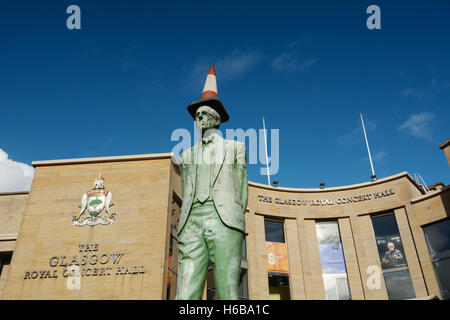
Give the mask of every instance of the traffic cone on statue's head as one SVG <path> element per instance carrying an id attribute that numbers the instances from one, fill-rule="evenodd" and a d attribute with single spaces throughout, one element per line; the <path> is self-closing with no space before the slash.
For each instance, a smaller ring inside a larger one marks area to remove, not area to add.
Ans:
<path id="1" fill-rule="evenodd" d="M 204 99 L 213 97 L 218 98 L 217 82 L 216 81 L 215 69 L 213 65 L 211 65 L 206 79 L 201 97 L 201 99 Z"/>
<path id="2" fill-rule="evenodd" d="M 195 120 L 195 114 L 198 108 L 202 106 L 208 106 L 212 108 L 219 113 L 221 118 L 221 122 L 225 122 L 229 120 L 229 116 L 225 108 L 220 100 L 219 101 L 218 94 L 216 78 L 215 69 L 213 65 L 211 65 L 208 73 L 200 100 L 193 102 L 188 105 L 188 111 Z"/>

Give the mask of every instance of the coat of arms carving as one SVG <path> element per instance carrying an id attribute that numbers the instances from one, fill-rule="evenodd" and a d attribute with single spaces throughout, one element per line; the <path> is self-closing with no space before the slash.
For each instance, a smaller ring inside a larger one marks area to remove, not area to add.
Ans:
<path id="1" fill-rule="evenodd" d="M 72 225 L 75 226 L 80 226 L 89 225 L 91 226 L 100 224 L 105 225 L 115 223 L 115 213 L 111 213 L 110 208 L 113 204 L 111 203 L 112 199 L 112 195 L 111 191 L 106 191 L 104 185 L 104 179 L 100 173 L 99 176 L 95 179 L 93 189 L 83 194 L 81 201 L 80 211 L 77 216 L 73 216 Z M 83 216 L 86 210 L 86 208 L 90 216 Z M 104 214 L 101 213 L 105 210 Z"/>

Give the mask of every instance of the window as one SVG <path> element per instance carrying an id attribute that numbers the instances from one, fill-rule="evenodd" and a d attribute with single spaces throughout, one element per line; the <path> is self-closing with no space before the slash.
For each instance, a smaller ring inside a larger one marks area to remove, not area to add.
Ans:
<path id="1" fill-rule="evenodd" d="M 171 230 L 169 246 L 169 254 L 168 267 L 167 288 L 166 299 L 170 300 L 175 298 L 176 290 L 176 280 L 177 274 L 176 269 L 177 271 L 177 266 L 175 262 L 176 259 L 174 249 L 175 244 L 177 241 L 175 237 L 174 238 L 174 234 L 176 234 L 176 229 L 172 226 L 171 225 Z"/>
<path id="2" fill-rule="evenodd" d="M 247 255 L 246 238 L 244 237 L 242 245 L 242 255 L 241 268 L 239 284 L 239 299 L 242 300 L 248 300 L 249 298 L 248 285 L 248 264 Z"/>
<path id="3" fill-rule="evenodd" d="M 284 228 L 284 224 L 282 221 L 270 220 L 267 219 L 264 221 L 265 229 L 266 249 L 268 270 L 269 294 L 270 299 L 275 300 L 290 300 L 289 274 L 287 248 L 285 241 Z"/>
<path id="4" fill-rule="evenodd" d="M 389 299 L 395 300 L 415 298 L 415 295 L 408 267 L 396 219 L 394 214 L 386 214 L 388 215 L 377 216 L 372 218 L 372 222 L 379 254 L 381 265 Z"/>
<path id="5" fill-rule="evenodd" d="M 325 292 L 327 300 L 350 300 L 350 295 L 344 256 L 340 236 L 338 222 L 336 221 L 329 221 L 325 222 L 316 222 L 316 231 L 319 249 Z"/>
<path id="6" fill-rule="evenodd" d="M 273 274 L 269 273 L 269 299 L 272 300 L 290 300 L 290 296 L 289 277 L 288 275 L 281 275 Z"/>
<path id="7" fill-rule="evenodd" d="M 177 232 L 177 227 L 180 214 L 181 205 L 182 203 L 178 196 L 174 192 L 173 194 L 170 221 L 169 245 L 168 264 L 167 274 L 166 293 L 166 299 L 171 300 L 175 299 L 176 293 L 177 282 L 178 260 Z"/>
<path id="8" fill-rule="evenodd" d="M 265 231 L 265 237 L 266 241 L 283 243 L 285 242 L 283 221 L 266 220 L 264 221 Z"/>
<path id="9" fill-rule="evenodd" d="M 212 263 L 210 260 L 207 273 L 206 283 L 207 285 L 207 290 L 206 299 L 209 300 L 215 300 L 217 299 L 215 283 L 214 278 L 214 273 Z"/>
<path id="10" fill-rule="evenodd" d="M 241 268 L 241 271 L 239 285 L 239 300 L 247 300 L 249 299 L 248 284 L 248 269 L 244 268 Z"/>
<path id="11" fill-rule="evenodd" d="M 12 256 L 12 252 L 0 252 L 0 284 L 4 285 L 4 280 L 5 280 L 9 269 Z M 0 293 L 2 289 L 3 289 L 1 285 L 0 287 Z"/>
<path id="12" fill-rule="evenodd" d="M 432 261 L 437 279 L 440 287 L 442 298 L 446 300 L 450 300 L 450 219 L 436 222 L 423 228 L 429 249 L 431 261 Z"/>

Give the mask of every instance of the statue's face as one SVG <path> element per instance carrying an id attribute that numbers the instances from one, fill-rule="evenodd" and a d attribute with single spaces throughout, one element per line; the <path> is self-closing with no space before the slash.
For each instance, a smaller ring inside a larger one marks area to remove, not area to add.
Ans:
<path id="1" fill-rule="evenodd" d="M 218 128 L 220 124 L 220 118 L 215 110 L 208 106 L 202 106 L 197 109 L 195 116 L 196 126 L 199 130 L 203 132 L 203 131 L 214 128 Z"/>
<path id="2" fill-rule="evenodd" d="M 393 252 L 391 251 L 393 251 L 395 247 L 394 246 L 390 246 L 388 247 L 389 251 Z"/>

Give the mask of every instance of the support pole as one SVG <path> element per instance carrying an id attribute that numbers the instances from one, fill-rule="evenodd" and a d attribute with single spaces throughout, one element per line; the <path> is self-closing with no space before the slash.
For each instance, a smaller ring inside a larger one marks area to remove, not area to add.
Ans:
<path id="1" fill-rule="evenodd" d="M 373 164 L 371 156 L 370 148 L 369 146 L 367 137 L 364 123 L 363 118 L 361 112 L 360 115 L 361 119 L 364 135 L 366 144 L 368 152 L 369 158 L 370 163 L 372 172 L 372 179 L 375 180 L 376 180 L 376 176 L 374 171 Z"/>
<path id="2" fill-rule="evenodd" d="M 267 140 L 265 124 L 264 117 L 263 118 L 263 128 L 264 136 L 265 150 L 266 164 L 267 168 L 267 172 L 268 186 L 270 186 L 270 181 L 269 166 L 268 161 L 267 144 Z"/>

